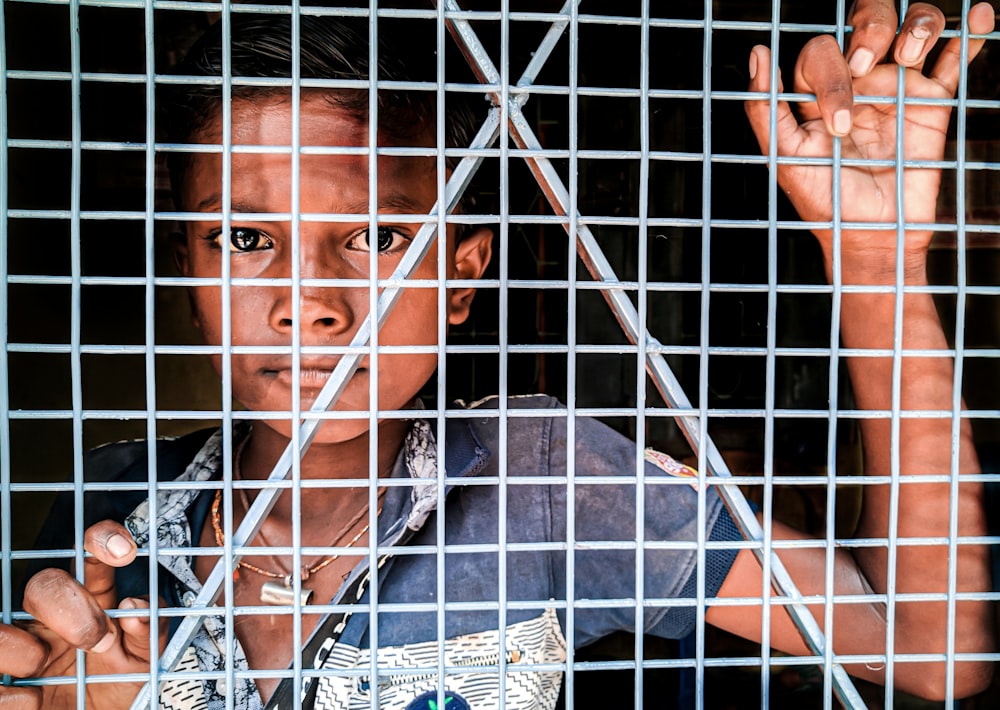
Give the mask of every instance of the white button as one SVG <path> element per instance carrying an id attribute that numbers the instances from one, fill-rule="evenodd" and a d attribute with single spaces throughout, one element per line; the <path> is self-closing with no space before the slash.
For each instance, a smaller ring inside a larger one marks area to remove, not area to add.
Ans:
<path id="1" fill-rule="evenodd" d="M 219 695 L 225 696 L 227 693 L 227 684 L 225 678 L 221 678 L 216 683 L 216 690 Z"/>
<path id="2" fill-rule="evenodd" d="M 182 603 L 187 607 L 192 607 L 196 599 L 196 595 L 193 591 L 187 590 L 189 591 L 184 592 L 181 598 Z"/>

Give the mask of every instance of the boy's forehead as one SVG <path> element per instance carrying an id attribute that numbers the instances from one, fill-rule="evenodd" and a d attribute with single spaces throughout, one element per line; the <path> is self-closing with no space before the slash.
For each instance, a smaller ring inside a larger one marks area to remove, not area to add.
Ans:
<path id="1" fill-rule="evenodd" d="M 299 161 L 300 198 L 309 212 L 366 213 L 369 205 L 368 156 L 366 152 L 302 154 Z M 286 211 L 293 162 L 288 151 L 251 150 L 232 153 L 231 208 L 243 212 L 268 211 Z M 429 156 L 380 155 L 378 177 L 380 210 L 404 213 L 426 213 L 436 199 L 436 160 Z M 293 122 L 295 116 L 290 99 L 275 96 L 264 99 L 235 99 L 232 106 L 232 145 L 291 147 Z M 298 116 L 300 129 L 298 146 L 367 148 L 369 138 L 367 123 L 345 109 L 331 104 L 324 96 L 304 96 Z M 217 211 L 223 209 L 222 167 L 219 153 L 192 155 L 180 197 L 185 209 L 197 211 Z M 221 117 L 217 117 L 201 136 L 203 142 L 222 143 Z"/>
<path id="2" fill-rule="evenodd" d="M 370 142 L 369 123 L 366 116 L 337 105 L 329 95 L 305 91 L 300 95 L 297 114 L 299 130 L 298 145 L 321 147 L 365 147 Z M 231 140 L 234 145 L 292 146 L 293 142 L 294 100 L 289 94 L 269 94 L 234 98 L 231 104 Z M 434 146 L 432 125 L 404 139 L 380 129 L 377 138 L 378 146 L 430 147 Z M 221 110 L 207 121 L 199 133 L 201 142 L 219 144 L 223 143 L 222 114 Z"/>

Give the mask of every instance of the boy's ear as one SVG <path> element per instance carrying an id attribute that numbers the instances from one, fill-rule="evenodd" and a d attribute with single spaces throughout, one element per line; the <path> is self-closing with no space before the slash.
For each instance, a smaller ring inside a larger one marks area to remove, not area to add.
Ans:
<path id="1" fill-rule="evenodd" d="M 491 257 L 493 233 L 491 229 L 483 227 L 463 238 L 456 248 L 454 272 L 452 278 L 459 279 L 480 279 L 487 268 Z M 471 287 L 449 289 L 448 295 L 449 303 L 448 322 L 452 325 L 460 324 L 467 319 L 476 289 Z"/>

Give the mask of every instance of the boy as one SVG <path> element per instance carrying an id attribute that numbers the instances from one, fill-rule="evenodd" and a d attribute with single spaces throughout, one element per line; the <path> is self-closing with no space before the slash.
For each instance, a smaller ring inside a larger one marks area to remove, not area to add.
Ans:
<path id="1" fill-rule="evenodd" d="M 491 402 L 481 403 L 439 433 L 418 417 L 388 416 L 378 420 L 373 454 L 367 411 L 407 412 L 437 365 L 435 353 L 386 353 L 362 363 L 299 466 L 303 494 L 283 493 L 236 571 L 228 606 L 258 608 L 258 612 L 208 618 L 178 669 L 209 672 L 205 679 L 167 681 L 159 697 L 165 707 L 222 707 L 230 694 L 239 708 L 297 704 L 283 679 L 296 652 L 297 620 L 286 605 L 300 577 L 301 604 L 350 604 L 343 624 L 324 623 L 322 614 L 301 614 L 302 638 L 317 629 L 303 664 L 326 672 L 302 684 L 316 707 L 425 707 L 442 693 L 453 707 L 553 707 L 565 656 L 568 590 L 574 598 L 572 643 L 579 647 L 620 628 L 680 638 L 694 628 L 699 507 L 703 504 L 706 540 L 738 540 L 734 525 L 711 490 L 701 495 L 683 479 L 645 486 L 643 540 L 670 543 L 644 553 L 644 597 L 667 600 L 633 619 L 636 559 L 625 543 L 635 540 L 636 492 L 631 484 L 635 445 L 589 419 L 568 421 L 557 404 L 543 397 L 512 400 L 503 445 Z M 229 316 L 218 285 L 191 287 L 192 317 L 208 343 L 241 346 L 227 360 L 234 396 L 252 412 L 233 426 L 233 461 L 224 463 L 221 432 L 196 434 L 156 446 L 160 480 L 215 481 L 231 470 L 234 481 L 265 479 L 291 437 L 293 399 L 308 408 L 328 376 L 370 307 L 369 267 L 374 258 L 380 279 L 389 276 L 438 196 L 436 160 L 419 152 L 385 151 L 376 158 L 378 233 L 370 234 L 369 157 L 361 149 L 369 145 L 368 91 L 340 87 L 302 89 L 296 113 L 288 87 L 233 87 L 230 165 L 213 153 L 192 153 L 173 160 L 172 184 L 180 210 L 217 216 L 188 222 L 176 246 L 178 268 L 188 278 L 217 279 L 229 259 Z M 148 619 L 130 612 L 111 620 L 102 609 L 136 610 L 147 606 L 146 561 L 131 564 L 154 528 L 162 548 L 208 548 L 208 555 L 161 555 L 158 590 L 168 608 L 188 605 L 217 560 L 213 554 L 246 513 L 256 489 L 242 486 L 232 495 L 230 521 L 222 489 L 168 488 L 158 494 L 155 526 L 141 494 L 89 498 L 84 587 L 57 568 L 36 573 L 25 590 L 25 606 L 39 621 L 27 627 L 0 627 L 0 670 L 19 677 L 73 674 L 76 647 L 88 650 L 87 674 L 146 673 L 151 655 Z M 884 31 L 885 2 L 866 0 L 854 8 L 855 32 L 846 60 L 830 37 L 810 41 L 797 66 L 794 89 L 819 97 L 803 107 L 801 125 L 784 104 L 772 137 L 767 101 L 748 101 L 747 112 L 765 153 L 774 139 L 780 155 L 829 156 L 833 135 L 843 136 L 844 157 L 894 158 L 895 105 L 852 106 L 853 94 L 892 95 L 897 77 L 896 65 L 874 66 L 891 44 Z M 949 632 L 959 654 L 991 650 L 991 606 L 986 602 L 957 602 L 951 631 L 944 601 L 910 601 L 894 607 L 894 653 L 944 653 Z M 751 603 L 710 605 L 705 620 L 751 638 L 761 638 L 761 571 L 749 550 L 710 548 L 706 554 L 704 591 L 706 598 L 750 598 Z M 960 69 L 957 39 L 949 44 L 926 78 L 918 72 L 945 22 L 930 6 L 913 5 L 893 46 L 894 61 L 909 67 L 908 93 L 940 99 L 953 95 Z M 367 24 L 302 17 L 302 78 L 366 80 Z M 436 346 L 440 318 L 453 325 L 467 318 L 474 289 L 450 288 L 441 304 L 434 289 L 409 287 L 378 334 L 379 346 Z M 287 17 L 233 16 L 233 76 L 288 76 L 291 34 Z M 844 285 L 893 285 L 897 261 L 894 230 L 842 231 L 839 250 Z M 387 148 L 435 146 L 433 98 L 387 90 L 379 95 L 378 145 Z M 842 170 L 842 218 L 846 224 L 895 221 L 895 172 L 867 166 Z M 443 266 L 431 254 L 412 276 L 417 279 L 477 280 L 491 258 L 490 230 L 449 225 Z M 950 420 L 905 418 L 900 421 L 899 472 L 906 474 L 950 472 Z M 885 605 L 868 600 L 837 605 L 831 637 L 837 653 L 870 657 L 887 653 Z M 893 294 L 844 293 L 841 314 L 846 348 L 892 348 Z M 949 483 L 907 484 L 896 493 L 900 538 L 949 535 Z M 907 356 L 901 364 L 902 410 L 948 410 L 952 401 L 952 368 L 944 357 Z M 220 144 L 225 140 L 218 92 L 191 90 L 172 101 L 174 142 Z M 895 592 L 943 593 L 947 588 L 947 546 L 901 546 L 896 553 Z M 877 546 L 837 553 L 837 595 L 882 595 L 888 588 L 887 550 Z M 831 221 L 830 170 L 822 166 L 781 165 L 777 178 L 805 220 Z M 940 160 L 949 109 L 907 105 L 904 139 L 908 159 Z M 928 293 L 908 293 L 904 298 L 903 349 L 938 350 L 947 348 Z M 100 448 L 88 457 L 88 476 L 96 480 L 146 481 L 145 443 Z M 860 409 L 891 409 L 892 360 L 871 357 L 849 361 Z M 905 174 L 906 224 L 933 223 L 939 173 L 921 168 Z M 795 547 L 780 554 L 803 595 L 824 595 L 826 554 L 821 548 Z M 895 663 L 896 687 L 934 698 L 946 693 L 946 664 L 924 661 Z M 14 707 L 72 707 L 73 685 L 4 688 L 0 699 Z M 886 538 L 892 493 L 888 486 L 868 485 L 858 538 Z M 890 422 L 872 417 L 863 421 L 867 475 L 890 473 Z M 957 564 L 958 592 L 988 589 L 984 549 L 961 544 Z M 959 488 L 959 536 L 984 534 L 980 487 L 964 481 Z M 418 61 L 382 34 L 379 77 L 409 81 Z M 182 72 L 217 76 L 223 67 L 220 32 L 195 46 Z M 129 707 L 137 683 L 91 683 L 86 692 L 93 708 Z M 929 232 L 913 230 L 902 257 L 907 285 L 922 285 Z M 954 694 L 974 693 L 990 681 L 990 664 L 965 660 L 954 666 Z M 788 617 L 775 606 L 768 638 L 777 649 L 807 652 Z M 476 122 L 461 107 L 448 113 L 449 146 L 466 146 Z M 769 91 L 770 53 L 758 46 L 750 57 L 751 91 Z M 367 548 L 374 520 L 381 553 L 369 584 L 370 557 L 310 548 Z M 40 546 L 69 547 L 59 502 Z M 969 12 L 972 33 L 992 31 L 993 9 L 984 3 Z M 977 464 L 964 421 L 958 472 L 975 473 Z M 861 677 L 882 681 L 884 665 L 861 661 L 847 667 Z M 235 688 L 224 675 L 227 631 L 235 632 L 233 659 Z M 296 118 L 301 157 L 246 146 L 291 146 Z M 835 249 L 830 232 L 816 231 L 831 275 Z M 435 483 L 442 462 L 451 486 L 441 510 Z M 561 477 L 571 456 L 577 473 L 572 499 Z M 569 557 L 563 548 L 571 520 L 575 541 L 589 543 Z M 297 331 L 304 352 L 296 369 L 288 349 Z M 436 438 L 445 436 L 446 461 L 436 462 Z M 446 665 L 470 672 L 435 673 L 442 652 Z M 681 469 L 667 457 L 657 457 L 667 475 Z M 497 555 L 498 530 L 506 530 L 506 555 Z M 801 537 L 774 522 L 775 538 Z M 496 451 L 507 449 L 507 471 L 498 470 Z M 370 617 L 368 599 L 377 594 L 379 618 Z M 304 214 L 293 241 L 291 211 Z M 295 292 L 286 281 L 295 271 L 303 282 Z M 438 619 L 439 593 L 452 606 Z M 227 234 L 219 214 L 233 210 Z M 378 477 L 378 490 L 367 488 L 369 471 Z M 159 617 L 161 646 L 169 618 Z M 379 673 L 370 678 L 372 647 Z M 647 477 L 664 475 L 650 462 Z M 970 59 L 983 44 L 970 41 Z"/>

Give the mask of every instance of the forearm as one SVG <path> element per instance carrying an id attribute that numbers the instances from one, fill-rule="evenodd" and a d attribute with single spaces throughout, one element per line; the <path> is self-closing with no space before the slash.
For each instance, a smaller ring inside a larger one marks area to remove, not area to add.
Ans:
<path id="1" fill-rule="evenodd" d="M 968 420 L 963 419 L 955 426 L 951 413 L 955 400 L 954 364 L 930 293 L 901 293 L 898 289 L 889 293 L 843 293 L 841 308 L 842 345 L 859 351 L 886 350 L 894 354 L 875 356 L 853 355 L 847 360 L 858 409 L 893 413 L 898 422 L 898 434 L 893 435 L 893 419 L 878 416 L 861 420 L 866 476 L 948 476 L 947 481 L 923 483 L 903 479 L 898 485 L 866 485 L 857 537 L 885 539 L 894 534 L 905 543 L 897 546 L 894 570 L 889 569 L 889 544 L 852 551 L 865 579 L 877 593 L 893 588 L 898 593 L 947 593 L 949 586 L 949 545 L 905 545 L 906 538 L 950 538 L 952 529 L 952 500 L 957 496 L 957 530 L 959 538 L 986 534 L 982 484 L 970 481 L 953 486 L 954 474 L 967 474 L 979 471 Z M 893 611 L 897 653 L 944 653 L 948 638 L 946 601 L 897 603 Z M 956 651 L 980 651 L 991 647 L 991 609 L 989 603 L 965 602 L 956 604 Z M 875 286 L 896 284 L 895 254 L 845 255 L 842 272 L 844 285 Z M 988 551 L 985 546 L 959 544 L 956 551 L 956 588 L 958 592 L 989 590 Z M 920 248 L 904 256 L 904 285 L 926 286 L 926 248 Z M 898 297 L 903 298 L 900 352 L 897 358 L 896 306 Z M 896 530 L 890 530 L 891 511 L 897 514 Z M 929 416 L 907 417 L 909 412 L 926 412 Z M 898 386 L 898 415 L 892 406 Z M 957 464 L 953 464 L 953 449 L 957 440 Z M 910 666 L 914 673 L 924 672 L 926 668 Z M 886 240 L 884 231 L 876 239 Z"/>

